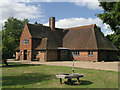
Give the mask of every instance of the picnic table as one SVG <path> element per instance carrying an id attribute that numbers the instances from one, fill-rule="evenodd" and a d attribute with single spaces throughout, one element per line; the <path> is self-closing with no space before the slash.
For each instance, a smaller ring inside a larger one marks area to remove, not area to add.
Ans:
<path id="1" fill-rule="evenodd" d="M 74 73 L 70 74 L 57 74 L 56 77 L 59 78 L 60 78 L 60 82 L 62 85 L 62 79 L 68 79 L 67 82 L 71 84 L 71 79 L 73 78 L 77 78 L 78 84 L 80 82 L 79 78 L 83 77 L 83 74 L 77 73 Z"/>

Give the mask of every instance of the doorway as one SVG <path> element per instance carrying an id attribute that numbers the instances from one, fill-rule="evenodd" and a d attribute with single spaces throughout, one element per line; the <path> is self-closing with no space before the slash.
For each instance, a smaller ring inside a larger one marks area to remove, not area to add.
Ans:
<path id="1" fill-rule="evenodd" d="M 27 50 L 24 50 L 24 60 L 27 60 Z"/>
<path id="2" fill-rule="evenodd" d="M 57 59 L 60 60 L 61 60 L 61 52 L 62 51 L 58 50 Z"/>
<path id="3" fill-rule="evenodd" d="M 44 62 L 45 60 L 45 51 L 40 51 L 40 57 L 39 58 L 41 62 Z"/>

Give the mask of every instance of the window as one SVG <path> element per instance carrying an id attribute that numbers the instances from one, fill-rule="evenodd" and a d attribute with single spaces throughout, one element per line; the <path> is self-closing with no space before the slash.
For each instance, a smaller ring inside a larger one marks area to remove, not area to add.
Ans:
<path id="1" fill-rule="evenodd" d="M 66 50 L 64 50 L 64 55 L 68 55 L 68 51 Z"/>
<path id="2" fill-rule="evenodd" d="M 93 56 L 93 51 L 88 51 L 88 56 Z"/>
<path id="3" fill-rule="evenodd" d="M 41 50 L 40 53 L 45 53 L 45 50 Z"/>
<path id="4" fill-rule="evenodd" d="M 23 44 L 28 44 L 29 40 L 28 39 L 24 39 L 23 42 Z"/>
<path id="5" fill-rule="evenodd" d="M 79 56 L 80 55 L 79 50 L 75 50 L 71 52 L 73 56 Z"/>
<path id="6" fill-rule="evenodd" d="M 36 55 L 39 55 L 39 51 L 36 51 Z"/>

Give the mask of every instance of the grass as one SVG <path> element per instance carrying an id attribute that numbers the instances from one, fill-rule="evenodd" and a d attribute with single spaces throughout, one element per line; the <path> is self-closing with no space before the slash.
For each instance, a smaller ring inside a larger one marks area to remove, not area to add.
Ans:
<path id="1" fill-rule="evenodd" d="M 61 66 L 53 66 L 41 65 L 37 65 L 19 64 L 12 63 L 8 64 L 11 66 L 7 67 L 2 67 L 2 88 L 118 88 L 118 72 L 112 71 L 97 70 L 91 69 L 87 69 L 75 68 L 75 72 L 84 74 L 84 77 L 82 78 L 80 78 L 81 83 L 79 84 L 70 85 L 64 84 L 61 85 L 59 82 L 59 78 L 58 80 L 55 75 L 57 74 L 66 73 L 72 73 L 72 69 L 71 67 Z M 76 80 L 75 78 L 74 81 Z"/>

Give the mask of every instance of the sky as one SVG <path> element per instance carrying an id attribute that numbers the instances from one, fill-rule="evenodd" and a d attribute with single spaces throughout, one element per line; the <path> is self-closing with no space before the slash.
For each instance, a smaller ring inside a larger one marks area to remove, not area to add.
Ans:
<path id="1" fill-rule="evenodd" d="M 0 3 L 0 29 L 3 26 L 5 21 L 10 17 L 15 17 L 22 20 L 22 19 L 27 18 L 29 19 L 29 23 L 35 24 L 34 23 L 36 20 L 37 22 L 47 26 L 49 25 L 49 17 L 55 17 L 56 21 L 55 26 L 58 28 L 67 28 L 86 25 L 96 24 L 96 25 L 101 27 L 101 30 L 104 34 L 105 35 L 114 33 L 110 30 L 109 25 L 107 25 L 102 23 L 102 20 L 101 20 L 95 15 L 103 12 L 103 10 L 100 6 L 99 8 L 99 3 L 97 0 L 93 0 L 92 2 L 89 0 L 67 0 L 61 1 L 63 0 L 58 1 L 52 0 L 34 0 L 34 2 L 31 0 L 1 0 Z"/>

